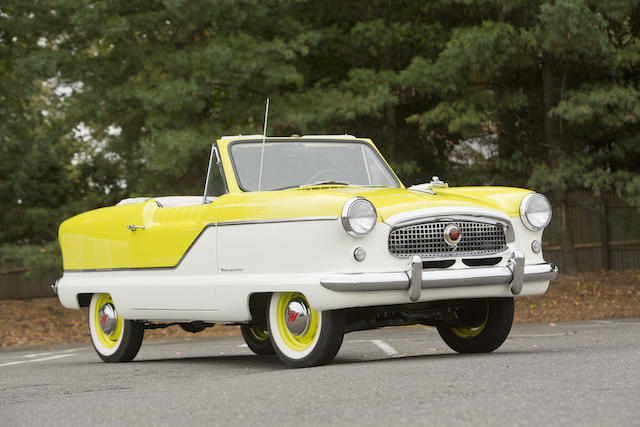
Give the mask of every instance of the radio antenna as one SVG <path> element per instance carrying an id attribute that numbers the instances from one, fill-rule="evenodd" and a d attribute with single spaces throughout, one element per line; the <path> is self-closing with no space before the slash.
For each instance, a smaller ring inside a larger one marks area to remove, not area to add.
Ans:
<path id="1" fill-rule="evenodd" d="M 267 98 L 266 101 L 265 113 L 264 118 L 263 137 L 261 153 L 260 164 L 259 174 L 258 191 L 261 191 L 261 184 L 263 167 L 264 153 L 266 138 L 267 127 L 267 123 L 269 107 L 269 98 Z"/>

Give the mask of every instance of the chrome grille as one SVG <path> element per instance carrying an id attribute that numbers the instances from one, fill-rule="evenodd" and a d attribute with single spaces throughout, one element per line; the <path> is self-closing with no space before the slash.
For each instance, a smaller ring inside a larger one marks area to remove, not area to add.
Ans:
<path id="1" fill-rule="evenodd" d="M 443 221 L 427 222 L 400 227 L 390 231 L 388 246 L 389 251 L 392 255 L 400 257 L 416 255 L 424 257 L 447 256 L 465 256 L 497 254 L 507 249 L 505 231 L 502 225 L 462 220 L 455 220 L 451 221 Z M 451 247 L 444 241 L 444 232 L 446 225 L 454 223 L 460 228 L 462 237 L 457 247 Z"/>

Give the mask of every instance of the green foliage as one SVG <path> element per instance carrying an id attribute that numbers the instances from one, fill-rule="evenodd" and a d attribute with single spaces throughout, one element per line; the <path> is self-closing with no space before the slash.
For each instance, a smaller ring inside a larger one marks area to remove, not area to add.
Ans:
<path id="1" fill-rule="evenodd" d="M 581 90 L 568 92 L 565 97 L 550 113 L 573 125 L 594 125 L 596 129 L 600 128 L 600 133 L 621 129 L 636 125 L 640 122 L 640 91 L 632 86 L 624 87 L 613 84 L 599 87 L 585 87 Z"/>
<path id="2" fill-rule="evenodd" d="M 5 273 L 16 269 L 25 268 L 29 270 L 26 273 L 27 277 L 34 275 L 43 276 L 52 273 L 62 274 L 62 259 L 59 246 L 56 242 L 50 242 L 42 245 L 14 245 L 6 244 L 0 246 L 0 273 Z"/>
<path id="3" fill-rule="evenodd" d="M 55 239 L 58 222 L 80 211 L 111 204 L 128 195 L 201 194 L 210 143 L 221 135 L 261 133 L 264 99 L 271 97 L 270 134 L 350 133 L 373 138 L 407 186 L 437 175 L 455 184 L 529 185 L 556 198 L 571 189 L 588 189 L 598 194 L 615 192 L 640 204 L 640 3 L 636 0 L 597 2 L 582 0 L 525 1 L 469 0 L 347 2 L 288 0 L 163 0 L 96 1 L 54 0 L 45 3 L 8 0 L 0 6 L 0 243 L 24 245 L 25 252 Z"/>
<path id="4" fill-rule="evenodd" d="M 547 2 L 514 2 L 472 1 L 452 2 L 460 7 L 457 19 L 447 22 L 451 37 L 435 59 L 416 57 L 401 75 L 425 95 L 442 99 L 428 110 L 414 113 L 408 120 L 419 123 L 423 130 L 439 125 L 451 135 L 489 141 L 494 134 L 499 155 L 485 168 L 485 176 L 492 182 L 531 186 L 555 196 L 567 190 L 587 188 L 599 193 L 614 191 L 633 200 L 640 200 L 634 184 L 640 168 L 638 153 L 640 143 L 638 89 L 639 62 L 638 45 L 640 29 L 637 25 L 640 7 L 637 1 L 619 1 L 616 5 L 594 4 L 579 0 L 559 0 Z"/>
<path id="5" fill-rule="evenodd" d="M 539 19 L 540 24 L 539 35 L 540 46 L 541 50 L 566 61 L 584 63 L 592 61 L 597 64 L 608 57 L 613 51 L 615 47 L 611 44 L 606 32 L 607 22 L 599 12 L 591 8 L 583 0 L 558 0 L 552 3 L 541 4 Z"/>

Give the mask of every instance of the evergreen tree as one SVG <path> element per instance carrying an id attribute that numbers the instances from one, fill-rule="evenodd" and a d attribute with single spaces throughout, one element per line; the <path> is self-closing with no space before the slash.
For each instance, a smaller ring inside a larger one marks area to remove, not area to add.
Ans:
<path id="1" fill-rule="evenodd" d="M 583 0 L 558 0 L 550 2 L 452 1 L 459 10 L 459 20 L 449 23 L 452 35 L 436 60 L 416 57 L 405 73 L 423 93 L 439 96 L 442 100 L 436 107 L 418 114 L 416 118 L 424 129 L 437 125 L 446 125 L 451 132 L 462 132 L 463 137 L 497 142 L 498 151 L 492 182 L 533 187 L 551 195 L 562 222 L 564 271 L 572 275 L 578 271 L 567 213 L 567 194 L 569 190 L 588 188 L 597 193 L 613 191 L 640 203 L 640 140 L 639 55 L 640 7 L 637 0 L 589 3 Z"/>
<path id="2" fill-rule="evenodd" d="M 453 184 L 493 184 L 527 186 L 549 194 L 563 226 L 564 258 L 563 271 L 573 273 L 577 269 L 567 214 L 567 193 L 586 188 L 598 194 L 614 192 L 640 204 L 640 0 L 601 2 L 582 0 L 523 1 L 469 0 L 347 2 L 288 0 L 163 0 L 96 1 L 54 0 L 45 3 L 7 0 L 0 7 L 0 243 L 40 245 L 54 239 L 61 219 L 90 208 L 109 205 L 128 195 L 201 194 L 210 143 L 221 135 L 261 133 L 264 98 L 271 97 L 270 135 L 348 133 L 372 137 L 406 184 L 426 181 L 436 173 Z"/>

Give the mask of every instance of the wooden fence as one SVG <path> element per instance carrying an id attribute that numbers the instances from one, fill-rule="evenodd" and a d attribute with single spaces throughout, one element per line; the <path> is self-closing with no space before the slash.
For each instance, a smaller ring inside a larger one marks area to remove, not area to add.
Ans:
<path id="1" fill-rule="evenodd" d="M 569 222 L 572 232 L 576 254 L 580 271 L 640 269 L 640 209 L 629 205 L 619 198 L 611 196 L 605 196 L 597 197 L 591 193 L 585 192 L 575 192 L 570 194 L 569 201 Z M 560 232 L 560 224 L 559 217 L 557 214 L 552 220 L 550 226 L 545 230 L 543 238 L 543 252 L 546 260 L 556 263 L 562 272 L 563 258 L 560 250 L 563 237 Z"/>
<path id="2" fill-rule="evenodd" d="M 614 197 L 597 197 L 587 192 L 575 192 L 570 195 L 569 204 L 569 217 L 580 271 L 597 271 L 601 269 L 621 270 L 626 269 L 640 269 L 640 209 L 625 204 L 621 199 Z M 26 275 L 27 269 L 19 269 L 0 275 L 0 299 L 17 299 L 54 296 L 50 286 L 60 276 L 56 274 L 40 275 Z M 558 215 L 556 215 L 545 232 L 543 238 L 543 248 L 545 259 L 558 265 L 561 271 L 563 262 L 560 247 L 562 240 Z"/>
<path id="3" fill-rule="evenodd" d="M 50 287 L 60 275 L 54 274 L 39 275 L 35 274 L 27 275 L 28 269 L 18 269 L 0 275 L 0 300 L 5 299 L 21 299 L 43 297 L 50 297 L 55 295 Z"/>

